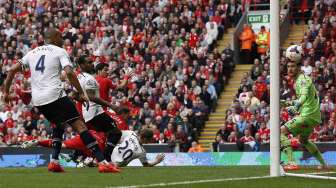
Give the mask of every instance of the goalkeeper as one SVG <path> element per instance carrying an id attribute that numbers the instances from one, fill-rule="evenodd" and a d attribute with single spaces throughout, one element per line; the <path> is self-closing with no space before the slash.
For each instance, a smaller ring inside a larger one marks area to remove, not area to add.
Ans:
<path id="1" fill-rule="evenodd" d="M 281 101 L 281 106 L 286 106 L 289 113 L 296 116 L 285 124 L 286 125 L 281 126 L 281 131 L 280 142 L 281 148 L 288 158 L 288 164 L 283 168 L 286 170 L 296 170 L 300 167 L 295 163 L 293 158 L 293 154 L 290 141 L 286 135 L 291 133 L 294 136 L 299 136 L 300 143 L 306 148 L 309 153 L 317 159 L 320 163 L 319 169 L 326 169 L 327 167 L 326 163 L 323 158 L 320 151 L 315 144 L 308 140 L 309 137 L 313 130 L 315 126 L 321 123 L 321 118 L 319 98 L 315 87 L 310 77 L 307 76 L 300 72 L 298 64 L 298 61 L 289 61 L 287 64 L 287 71 L 288 75 L 295 80 L 294 87 L 297 100 L 289 101 Z"/>

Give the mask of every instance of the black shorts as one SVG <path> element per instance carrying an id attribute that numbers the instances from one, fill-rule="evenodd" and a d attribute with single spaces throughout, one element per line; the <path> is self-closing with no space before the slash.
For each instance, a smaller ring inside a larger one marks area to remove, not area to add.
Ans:
<path id="1" fill-rule="evenodd" d="M 87 122 L 93 129 L 99 132 L 104 132 L 106 133 L 115 129 L 116 128 L 117 128 L 116 124 L 112 118 L 107 114 L 105 112 L 103 113 L 98 115 L 94 117 L 94 118 Z"/>
<path id="2" fill-rule="evenodd" d="M 73 102 L 67 97 L 63 97 L 51 103 L 44 105 L 40 106 L 36 106 L 41 113 L 51 122 L 57 125 L 58 126 L 65 123 L 70 124 L 71 124 L 75 121 L 80 118 L 80 115 L 75 106 Z"/>

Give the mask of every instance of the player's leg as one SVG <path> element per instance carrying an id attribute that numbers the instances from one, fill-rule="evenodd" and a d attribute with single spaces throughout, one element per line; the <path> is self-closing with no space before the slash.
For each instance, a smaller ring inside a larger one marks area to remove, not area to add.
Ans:
<path id="1" fill-rule="evenodd" d="M 292 134 L 293 136 L 297 136 L 300 132 L 300 127 L 303 123 L 302 118 L 301 118 L 298 116 L 294 118 L 281 127 L 280 144 L 282 150 L 285 154 L 287 156 L 288 162 L 288 166 L 285 167 L 285 169 L 291 170 L 298 169 L 298 167 L 295 162 L 293 155 L 293 151 L 290 140 L 288 138 L 288 134 Z"/>
<path id="2" fill-rule="evenodd" d="M 88 131 L 83 121 L 80 117 L 80 115 L 77 110 L 74 104 L 69 98 L 65 97 L 63 97 L 61 102 L 58 103 L 58 109 L 62 109 L 64 111 L 62 115 L 63 122 L 68 124 L 72 126 L 72 127 L 80 136 L 81 141 L 82 141 L 87 148 L 93 153 L 99 162 L 105 161 L 104 160 L 104 156 L 100 149 L 99 148 L 97 142 L 94 138 Z"/>
<path id="3" fill-rule="evenodd" d="M 52 142 L 51 146 L 53 150 L 52 153 L 52 157 L 51 161 L 48 166 L 48 170 L 52 172 L 64 172 L 64 170 L 61 166 L 58 161 L 60 152 L 62 147 L 62 139 L 64 131 L 64 127 L 62 127 L 63 113 L 62 111 L 56 109 L 62 109 L 60 108 L 59 107 L 59 103 L 63 100 L 59 99 L 51 103 L 41 106 L 37 106 L 37 107 L 42 114 L 51 122 L 55 124 L 55 125 L 52 130 Z"/>
<path id="4" fill-rule="evenodd" d="M 94 154 L 96 158 L 101 164 L 99 170 L 101 172 L 117 172 L 113 166 L 109 164 L 104 160 L 104 156 L 102 152 L 99 148 L 97 142 L 94 138 L 88 131 L 84 123 L 80 118 L 80 116 L 73 102 L 67 97 L 64 97 L 48 105 L 46 105 L 41 109 L 48 113 L 43 114 L 48 118 L 57 125 L 62 124 L 68 124 L 72 126 L 75 131 L 79 134 L 82 141 L 89 150 Z M 56 133 L 60 134 L 60 132 L 56 131 Z M 55 151 L 55 155 L 57 154 Z"/>
<path id="5" fill-rule="evenodd" d="M 83 121 L 79 119 L 75 120 L 76 121 L 71 122 L 72 127 L 78 132 L 82 141 L 89 150 L 93 153 L 97 160 L 99 164 L 99 172 L 109 172 L 116 173 L 121 171 L 114 166 L 106 161 L 104 156 L 102 152 L 99 147 L 98 143 L 94 137 L 90 134 L 85 125 Z"/>
<path id="6" fill-rule="evenodd" d="M 114 148 L 119 141 L 121 137 L 122 133 L 121 132 L 117 127 L 115 123 L 111 117 L 105 113 L 103 113 L 95 117 L 91 120 L 88 122 L 98 131 L 104 132 L 106 136 L 106 146 L 104 152 L 105 159 L 108 161 L 111 161 L 111 155 Z"/>
<path id="7" fill-rule="evenodd" d="M 316 144 L 308 140 L 310 135 L 313 131 L 314 126 L 318 124 L 319 123 L 309 118 L 304 118 L 305 124 L 305 126 L 301 129 L 303 129 L 301 134 L 300 135 L 300 143 L 306 148 L 308 152 L 318 160 L 323 168 L 327 166 L 327 165 L 324 159 L 323 158 L 321 153 L 318 148 Z"/>
<path id="8" fill-rule="evenodd" d="M 87 149 L 85 144 L 83 142 L 80 136 L 78 135 L 74 137 L 63 142 L 64 147 L 68 149 L 72 149 L 78 151 L 79 151 L 85 155 L 90 157 L 94 157 L 91 151 Z M 94 138 L 97 141 L 99 149 L 102 150 L 104 150 L 105 146 L 105 140 L 102 138 L 101 138 L 100 134 L 98 134 L 94 131 L 93 130 L 89 130 L 89 132 Z"/>
<path id="9" fill-rule="evenodd" d="M 62 147 L 62 139 L 64 132 L 64 128 L 63 130 L 62 126 L 58 126 L 52 130 L 52 149 L 53 147 L 52 156 L 52 160 L 57 161 L 59 160 L 59 155 L 61 151 Z"/>
<path id="10" fill-rule="evenodd" d="M 23 142 L 21 146 L 23 148 L 27 148 L 35 146 L 40 146 L 45 147 L 52 148 L 53 139 L 52 141 L 52 139 L 40 140 L 40 141 L 36 139 L 32 140 L 31 140 Z M 62 148 L 66 148 L 67 147 L 63 144 L 65 143 L 62 143 Z"/>
<path id="11" fill-rule="evenodd" d="M 120 139 L 122 134 L 120 130 L 116 127 L 115 127 L 106 133 L 107 137 L 106 146 L 104 152 L 104 154 L 107 160 L 110 161 L 111 161 L 111 157 L 113 150 Z"/>

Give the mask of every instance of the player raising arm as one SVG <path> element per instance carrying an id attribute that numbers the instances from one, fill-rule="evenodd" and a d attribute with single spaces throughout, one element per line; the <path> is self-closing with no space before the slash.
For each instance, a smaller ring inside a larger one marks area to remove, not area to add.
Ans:
<path id="1" fill-rule="evenodd" d="M 308 140 L 309 137 L 313 130 L 315 126 L 321 123 L 321 118 L 319 98 L 315 87 L 311 78 L 307 76 L 300 72 L 298 64 L 301 60 L 301 55 L 300 46 L 293 45 L 295 46 L 290 46 L 286 53 L 287 59 L 287 72 L 290 77 L 295 80 L 294 86 L 296 97 L 298 99 L 289 102 L 281 101 L 281 106 L 287 106 L 288 113 L 295 115 L 295 117 L 281 127 L 281 131 L 280 142 L 282 150 L 288 157 L 289 164 L 284 167 L 285 170 L 295 170 L 300 168 L 294 163 L 293 154 L 290 142 L 286 134 L 291 134 L 294 136 L 299 136 L 300 143 L 306 148 L 309 153 L 313 156 L 320 162 L 321 166 L 319 166 L 320 169 L 327 168 L 326 162 L 324 160 L 319 150 L 315 144 Z M 290 55 L 294 53 L 298 53 L 298 56 L 294 58 Z"/>
<path id="2" fill-rule="evenodd" d="M 97 142 L 94 138 L 88 131 L 73 103 L 66 95 L 62 87 L 60 76 L 62 68 L 63 69 L 72 85 L 76 88 L 79 93 L 79 97 L 83 102 L 87 102 L 90 100 L 82 89 L 78 80 L 75 74 L 72 70 L 72 64 L 66 51 L 61 48 L 63 42 L 61 33 L 55 29 L 48 29 L 45 33 L 45 45 L 37 47 L 29 52 L 16 64 L 11 68 L 4 84 L 4 100 L 9 103 L 9 93 L 10 87 L 16 73 L 22 71 L 22 67 L 29 67 L 31 72 L 32 94 L 32 102 L 47 119 L 56 125 L 52 132 L 52 146 L 53 150 L 52 155 L 52 160 L 48 166 L 48 170 L 54 172 L 64 172 L 58 161 L 62 145 L 62 138 L 64 131 L 64 125 L 67 124 L 71 125 L 78 133 L 82 141 L 88 149 L 92 151 L 99 163 L 99 172 L 119 172 L 119 170 L 114 166 L 106 161 L 102 152 L 99 148 Z"/>
<path id="3" fill-rule="evenodd" d="M 117 85 L 113 84 L 112 80 L 108 78 L 108 64 L 102 63 L 100 63 L 96 65 L 95 69 L 97 74 L 95 78 L 99 84 L 99 93 L 101 98 L 106 101 L 111 102 L 110 94 L 110 90 L 124 88 L 128 82 L 129 75 L 125 75 L 125 78 L 118 84 Z M 107 110 L 106 106 L 105 108 L 104 106 L 104 110 Z"/>

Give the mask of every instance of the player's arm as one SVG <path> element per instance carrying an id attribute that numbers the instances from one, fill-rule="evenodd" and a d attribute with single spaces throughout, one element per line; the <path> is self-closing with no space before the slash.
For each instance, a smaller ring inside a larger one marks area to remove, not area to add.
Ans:
<path id="1" fill-rule="evenodd" d="M 61 50 L 59 56 L 59 60 L 62 67 L 71 85 L 75 87 L 79 94 L 79 98 L 83 101 L 88 102 L 89 100 L 86 94 L 83 90 L 75 73 L 73 72 L 72 67 L 72 63 L 66 51 L 65 50 Z M 87 106 L 89 105 L 87 104 L 86 104 Z"/>
<path id="2" fill-rule="evenodd" d="M 105 107 L 109 107 L 110 108 L 116 112 L 118 112 L 120 108 L 120 107 L 117 106 L 112 104 L 105 100 L 101 99 L 101 98 L 96 96 L 95 91 L 96 90 L 91 89 L 87 89 L 86 92 L 88 96 L 89 100 L 97 104 L 101 105 Z"/>
<path id="3" fill-rule="evenodd" d="M 72 86 L 74 86 L 80 96 L 83 95 L 85 95 L 84 91 L 81 86 L 79 81 L 76 75 L 73 71 L 71 67 L 70 66 L 66 66 L 64 69 L 64 70 L 66 73 L 68 79 Z"/>
<path id="4" fill-rule="evenodd" d="M 123 79 L 116 87 L 116 89 L 123 89 L 127 84 L 128 83 L 128 79 Z"/>
<path id="5" fill-rule="evenodd" d="M 312 83 L 310 79 L 304 79 L 300 84 L 301 90 L 301 94 L 300 92 L 299 97 L 298 99 L 293 101 L 293 106 L 294 106 L 298 109 L 308 98 L 309 88 L 311 87 Z"/>
<path id="6" fill-rule="evenodd" d="M 296 87 L 300 87 L 300 93 L 297 93 L 298 99 L 294 100 L 290 103 L 293 103 L 287 109 L 288 111 L 291 115 L 295 115 L 299 112 L 298 111 L 302 104 L 304 104 L 307 99 L 308 99 L 309 89 L 311 87 L 312 83 L 310 79 L 306 79 L 306 76 L 304 80 L 303 78 L 299 83 L 300 85 Z"/>
<path id="7" fill-rule="evenodd" d="M 160 163 L 164 160 L 165 156 L 162 152 L 160 155 L 159 153 L 153 161 L 149 161 L 143 162 L 142 163 L 144 167 L 153 167 Z"/>
<path id="8" fill-rule="evenodd" d="M 125 73 L 124 78 L 116 87 L 116 89 L 122 89 L 127 86 L 128 83 L 130 78 L 133 76 L 131 75 L 134 75 L 133 69 L 132 71 L 129 71 Z"/>
<path id="9" fill-rule="evenodd" d="M 75 91 L 71 91 L 68 96 L 77 101 L 80 101 L 81 100 L 79 96 L 79 93 Z"/>
<path id="10" fill-rule="evenodd" d="M 4 84 L 4 98 L 5 102 L 9 102 L 9 93 L 10 87 L 15 76 L 15 74 L 23 70 L 22 69 L 21 63 L 16 63 L 18 64 L 13 65 L 9 71 L 5 81 Z"/>

